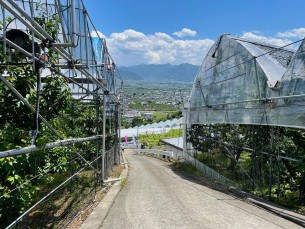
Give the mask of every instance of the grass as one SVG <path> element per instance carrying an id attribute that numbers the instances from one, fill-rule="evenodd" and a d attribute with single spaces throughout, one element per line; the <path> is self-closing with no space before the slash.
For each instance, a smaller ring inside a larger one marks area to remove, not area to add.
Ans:
<path id="1" fill-rule="evenodd" d="M 125 188 L 127 184 L 128 180 L 127 178 L 123 178 L 121 181 L 121 188 Z"/>
<path id="2" fill-rule="evenodd" d="M 230 169 L 230 160 L 227 156 L 213 152 L 214 153 L 207 153 L 205 152 L 197 155 L 196 158 L 200 161 L 229 179 L 234 182 L 234 187 L 244 191 L 269 200 L 276 203 L 289 209 L 295 210 L 303 214 L 305 213 L 304 199 L 300 198 L 298 190 L 292 191 L 284 187 L 283 180 L 280 186 L 281 191 L 277 199 L 277 192 L 276 171 L 273 171 L 272 178 L 271 195 L 269 198 L 269 174 L 270 168 L 267 167 L 259 168 L 263 170 L 261 175 L 257 172 L 253 178 L 253 174 L 251 172 L 252 166 L 252 153 L 245 151 L 243 151 L 240 156 L 238 163 L 234 169 L 235 170 Z M 245 172 L 246 171 L 252 179 L 249 179 Z M 254 180 L 257 186 L 253 184 L 253 180 Z"/>
<path id="3" fill-rule="evenodd" d="M 201 176 L 201 177 L 203 176 L 201 172 L 197 170 L 197 168 L 191 164 L 190 163 L 182 162 L 173 162 L 172 164 L 172 168 L 177 171 L 179 171 L 189 174 L 197 176 Z"/>
<path id="4" fill-rule="evenodd" d="M 162 111 L 166 110 L 167 111 L 175 111 L 175 109 L 172 105 L 164 104 L 158 104 L 152 103 L 147 105 L 135 104 L 130 104 L 127 106 L 131 109 L 140 110 L 149 110 Z"/>
<path id="5" fill-rule="evenodd" d="M 115 166 L 110 172 L 109 171 L 108 178 L 115 178 L 119 177 L 119 176 L 123 170 L 124 168 L 124 166 L 122 165 L 117 165 L 119 166 Z"/>
<path id="6" fill-rule="evenodd" d="M 157 123 L 159 120 L 162 120 L 166 118 L 168 116 L 163 112 L 153 112 L 154 118 L 154 119 Z"/>

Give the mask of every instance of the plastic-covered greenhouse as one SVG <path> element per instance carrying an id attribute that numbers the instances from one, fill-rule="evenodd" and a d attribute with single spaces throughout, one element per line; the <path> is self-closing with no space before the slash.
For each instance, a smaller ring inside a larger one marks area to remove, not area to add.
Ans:
<path id="1" fill-rule="evenodd" d="M 286 126 L 304 128 L 305 124 L 304 103 L 305 105 L 305 87 L 304 83 L 305 73 L 305 58 L 304 54 L 305 42 L 303 41 L 296 53 L 283 48 L 274 47 L 244 40 L 227 35 L 222 35 L 215 43 L 206 56 L 196 77 L 191 94 L 190 103 L 188 110 L 188 118 L 190 124 L 213 124 L 217 123 L 240 124 L 248 124 Z"/>
<path id="2" fill-rule="evenodd" d="M 226 34 L 218 39 L 206 55 L 194 82 L 188 106 L 184 110 L 185 123 L 184 128 L 184 157 L 210 178 L 215 179 L 227 187 L 237 189 L 263 197 L 282 205 L 304 213 L 305 205 L 305 131 L 305 87 L 304 83 L 305 75 L 305 40 L 300 40 L 281 48 L 237 38 Z M 297 50 L 287 49 L 289 45 L 296 48 L 296 44 L 300 44 Z"/>

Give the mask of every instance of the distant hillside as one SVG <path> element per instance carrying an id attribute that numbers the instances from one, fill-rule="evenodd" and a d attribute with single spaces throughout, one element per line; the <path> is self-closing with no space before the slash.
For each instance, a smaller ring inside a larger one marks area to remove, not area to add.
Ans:
<path id="1" fill-rule="evenodd" d="M 120 72 L 123 78 L 128 79 L 139 80 L 143 79 L 144 80 L 151 80 L 156 79 L 173 80 L 178 81 L 193 82 L 196 75 L 199 69 L 199 66 L 185 63 L 185 64 L 176 65 L 166 64 L 159 65 L 155 64 L 143 64 L 135 66 L 125 67 L 119 67 Z"/>
<path id="2" fill-rule="evenodd" d="M 122 69 L 124 68 L 119 68 L 119 72 L 122 77 L 126 79 L 135 80 L 144 80 L 144 78 L 137 74 L 137 73 L 126 70 Z"/>

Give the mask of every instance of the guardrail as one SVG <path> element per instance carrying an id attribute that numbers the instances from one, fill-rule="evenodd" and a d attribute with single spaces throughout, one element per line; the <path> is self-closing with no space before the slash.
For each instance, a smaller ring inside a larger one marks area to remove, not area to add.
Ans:
<path id="1" fill-rule="evenodd" d="M 124 143 L 121 143 L 121 148 L 124 149 L 137 149 L 138 148 L 138 144 L 134 143 L 126 143 L 128 144 Z"/>
<path id="2" fill-rule="evenodd" d="M 145 155 L 152 156 L 162 159 L 169 160 L 174 159 L 178 159 L 177 155 L 178 154 L 171 151 L 166 151 L 151 149 L 132 149 L 135 154 Z"/>

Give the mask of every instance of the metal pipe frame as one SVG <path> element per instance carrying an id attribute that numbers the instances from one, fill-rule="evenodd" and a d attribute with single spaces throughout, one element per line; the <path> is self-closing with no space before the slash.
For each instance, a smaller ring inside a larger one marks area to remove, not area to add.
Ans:
<path id="1" fill-rule="evenodd" d="M 35 21 L 12 0 L 6 0 L 18 11 L 17 13 L 14 9 L 4 2 L 4 0 L 0 0 L 0 4 L 4 7 L 23 23 L 24 25 L 28 27 L 30 31 L 34 32 L 37 36 L 44 40 L 48 38 L 51 42 L 54 39 Z M 72 54 L 69 53 L 61 47 L 53 47 L 54 50 L 65 59 L 68 61 L 70 61 L 74 64 L 75 60 L 72 58 Z M 83 70 L 77 69 L 83 74 L 93 83 L 94 83 L 100 86 L 103 91 L 108 91 L 108 89 L 103 85 L 88 72 Z M 116 97 L 112 96 L 110 97 L 115 101 L 116 101 Z M 24 17 L 28 20 L 23 19 L 18 13 L 18 12 Z M 27 22 L 27 21 L 31 22 L 31 24 Z M 31 56 L 33 55 L 29 56 L 27 57 L 33 57 Z M 24 52 L 26 52 L 25 49 Z"/>
<path id="2" fill-rule="evenodd" d="M 94 90 L 88 89 L 79 84 L 54 67 L 65 67 L 58 64 L 52 66 L 48 63 L 39 59 L 38 55 L 35 56 L 35 52 L 30 53 L 23 49 L 6 38 L 5 35 L 6 30 L 4 25 L 3 32 L 3 37 L 0 36 L 4 44 L 4 50 L 6 53 L 6 44 L 21 52 L 24 56 L 33 60 L 33 64 L 38 63 L 42 64 L 53 72 L 75 83 L 80 88 L 84 89 L 86 93 L 97 97 L 97 103 L 103 99 L 103 135 L 98 135 L 99 130 L 96 130 L 96 136 L 81 138 L 66 139 L 55 129 L 51 125 L 47 120 L 40 115 L 37 108 L 32 107 L 29 103 L 14 87 L 4 76 L 0 74 L 0 79 L 13 93 L 16 97 L 22 101 L 25 106 L 29 108 L 31 112 L 36 112 L 39 119 L 44 124 L 61 140 L 59 141 L 48 143 L 42 147 L 32 146 L 0 152 L 0 158 L 16 156 L 20 155 L 58 147 L 67 147 L 81 159 L 84 163 L 84 167 L 70 177 L 58 186 L 27 210 L 12 223 L 7 227 L 9 228 L 14 226 L 26 215 L 38 205 L 44 201 L 56 191 L 66 184 L 77 175 L 85 169 L 89 167 L 97 174 L 102 176 L 102 180 L 105 181 L 105 177 L 106 169 L 109 167 L 105 158 L 108 153 L 106 150 L 106 124 L 107 120 L 106 111 L 106 100 L 108 98 L 119 104 L 118 100 L 114 94 L 110 95 L 108 89 L 97 79 L 93 75 L 94 73 L 92 68 L 104 67 L 106 63 L 96 64 L 90 64 L 89 59 L 88 46 L 88 39 L 85 40 L 86 52 L 86 64 L 78 64 L 73 54 L 78 42 L 77 40 L 76 21 L 76 7 L 74 0 L 71 0 L 72 26 L 72 43 L 68 42 L 66 35 L 58 0 L 54 0 L 55 12 L 57 11 L 61 23 L 63 36 L 65 43 L 54 43 L 53 37 L 41 26 L 33 19 L 31 15 L 21 8 L 15 0 L 0 0 L 0 5 L 3 12 L 3 23 L 5 26 L 5 11 L 9 12 L 29 30 L 32 35 L 36 37 L 44 43 L 46 42 L 48 48 L 52 48 L 60 57 L 75 66 L 76 70 L 99 88 L 103 91 L 103 98 L 101 98 L 101 94 Z M 97 153 L 99 149 L 98 142 L 101 137 L 103 144 L 102 155 L 97 154 L 95 160 L 91 162 L 87 161 L 72 145 L 72 144 L 95 140 L 97 143 L 96 147 Z M 85 32 L 86 37 L 90 35 L 88 31 L 89 27 L 87 19 L 92 22 L 84 7 L 83 14 L 84 14 Z M 94 168 L 93 163 L 100 159 L 102 157 L 102 171 Z M 111 59 L 107 49 L 103 43 L 104 50 Z M 119 132 L 115 134 L 121 134 Z M 87 68 L 87 70 L 82 68 Z M 118 119 L 120 118 L 120 113 Z M 33 46 L 33 38 L 32 43 Z"/>
<path id="3" fill-rule="evenodd" d="M 3 6 L 3 11 L 5 7 L 9 12 L 10 12 L 17 18 L 35 34 L 42 39 L 48 38 L 48 39 L 52 40 L 52 37 L 36 22 L 12 0 L 8 0 L 11 4 L 16 10 L 13 9 L 8 5 L 1 0 L 0 1 L 0 2 Z M 70 56 L 72 55 L 65 50 L 63 48 L 62 50 L 62 46 L 55 44 L 53 48 L 58 54 L 68 61 L 74 61 L 74 59 Z M 9 45 L 23 53 L 24 55 L 37 61 L 41 62 L 39 59 L 21 48 L 10 41 L 6 39 L 4 39 Z M 87 71 L 83 70 L 79 71 L 86 76 L 92 83 L 96 84 L 101 87 L 102 90 L 107 91 L 108 91 L 106 87 L 103 85 L 96 79 Z M 96 95 L 80 85 L 76 83 L 79 87 L 84 89 L 88 94 Z M 60 72 L 57 71 L 57 73 L 69 80 L 73 81 Z M 117 99 L 112 93 L 109 97 L 113 99 L 115 102 Z M 51 129 L 57 136 L 56 130 L 51 128 Z M 48 125 L 46 120 L 42 121 L 50 128 Z M 22 18 L 19 14 L 18 16 L 18 11 L 23 17 L 25 18 Z M 6 79 L 2 78 L 1 78 L 2 81 Z M 39 118 L 41 119 L 42 118 L 39 114 Z M 32 25 L 29 24 L 30 21 Z M 81 66 L 77 66 L 75 67 L 79 67 Z M 33 111 L 35 110 L 30 109 Z M 12 89 L 11 86 L 10 89 Z M 17 97 L 19 97 L 18 94 Z"/>
<path id="4" fill-rule="evenodd" d="M 39 66 L 35 66 L 35 62 L 33 63 L 36 75 L 36 103 L 35 110 L 36 110 L 34 118 L 34 128 L 36 129 L 32 129 L 32 136 L 31 145 L 34 145 L 35 141 L 39 131 L 39 117 L 38 117 L 40 105 L 40 99 L 41 83 L 41 79 L 40 70 Z M 33 48 L 34 50 L 34 46 L 33 44 Z"/>
<path id="5" fill-rule="evenodd" d="M 71 47 L 77 47 L 76 31 L 76 17 L 75 4 L 75 0 L 71 0 L 71 5 L 72 21 L 72 42 L 73 46 Z"/>
<path id="6" fill-rule="evenodd" d="M 231 105 L 244 103 L 259 102 L 266 102 L 274 100 L 287 99 L 291 99 L 304 98 L 305 96 L 305 94 L 299 94 L 301 95 L 296 95 L 282 96 L 270 97 L 258 99 L 248 100 L 232 102 L 224 103 L 213 104 L 209 104 L 209 106 L 218 106 Z M 190 107 L 191 111 L 193 109 L 199 108 L 203 108 L 207 106 L 204 105 L 202 106 L 196 106 Z"/>
<path id="7" fill-rule="evenodd" d="M 102 149 L 102 181 L 106 180 L 105 179 L 105 148 L 106 150 L 105 146 L 106 140 L 105 142 L 106 130 L 106 108 L 105 110 L 106 106 L 106 96 L 107 95 L 103 94 L 103 132 Z"/>
<path id="8" fill-rule="evenodd" d="M 1 4 L 10 12 L 17 18 L 26 26 L 39 37 L 43 40 L 47 39 L 51 41 L 54 39 L 35 21 L 24 11 L 12 0 L 6 0 L 19 11 L 17 12 L 2 0 L 0 0 L 0 4 Z M 96 84 L 104 91 L 108 91 L 108 89 L 96 79 L 87 71 L 83 69 L 80 69 L 75 66 L 78 70 L 88 78 L 92 83 Z M 66 60 L 73 63 L 74 64 L 75 60 L 73 59 L 72 54 L 68 52 L 61 47 L 56 47 L 57 46 L 53 47 L 53 49 Z M 30 24 L 18 14 L 18 12 L 27 19 L 27 20 L 33 24 L 33 26 Z M 117 102 L 117 98 L 111 94 L 110 98 L 115 101 Z M 33 57 L 31 56 L 33 55 L 29 56 L 27 57 Z M 74 4 L 74 1 L 71 2 Z"/>
<path id="9" fill-rule="evenodd" d="M 101 89 L 105 92 L 108 92 L 108 90 L 103 84 L 93 77 L 92 78 L 91 74 L 84 69 L 77 69 L 86 76 L 92 83 L 97 84 L 100 88 Z M 110 98 L 115 102 L 117 102 L 117 98 L 113 95 L 109 95 Z"/>
<path id="10" fill-rule="evenodd" d="M 60 72 L 56 69 L 52 68 L 49 68 L 53 71 L 57 74 L 58 74 L 66 79 L 71 81 L 75 84 L 80 88 L 84 90 L 85 90 L 87 95 L 86 96 L 90 95 L 94 95 L 93 96 L 97 94 L 98 93 L 94 91 L 96 90 L 91 91 L 84 87 L 80 84 L 76 82 L 76 81 L 71 78 L 67 77 L 67 76 Z M 86 93 L 81 93 L 81 94 L 85 94 Z"/>
<path id="11" fill-rule="evenodd" d="M 54 67 L 58 67 L 62 69 L 71 69 L 71 65 L 63 63 L 59 63 L 61 64 L 55 64 L 51 65 Z M 87 68 L 87 66 L 83 64 L 75 64 L 74 67 L 76 67 L 78 69 L 83 68 Z"/>
<path id="12" fill-rule="evenodd" d="M 119 160 L 120 165 L 123 161 L 124 162 L 122 153 L 121 144 L 121 106 L 119 103 L 117 106 L 118 111 L 117 115 L 118 113 L 118 131 L 117 129 L 118 140 L 117 138 L 119 147 L 118 149 L 120 151 L 118 152 L 119 158 Z"/>
<path id="13" fill-rule="evenodd" d="M 71 43 L 51 43 L 49 47 L 63 47 L 64 48 L 73 47 L 75 46 Z"/>
<path id="14" fill-rule="evenodd" d="M 91 75 L 88 71 L 84 69 L 80 69 L 75 66 L 78 71 L 87 77 L 88 81 L 89 80 L 94 84 L 98 85 L 104 92 L 109 90 L 105 87 L 105 86 Z M 55 48 L 56 51 L 59 51 L 59 53 L 62 57 L 68 61 L 73 61 L 73 58 L 70 58 L 67 56 L 71 55 L 65 51 L 67 50 L 60 50 L 60 52 L 58 48 Z M 117 99 L 114 95 L 111 95 L 109 96 L 114 102 L 118 102 Z M 62 51 L 64 52 L 61 52 Z"/>
<path id="15" fill-rule="evenodd" d="M 34 60 L 32 61 L 37 61 L 41 63 L 44 63 L 35 56 L 34 56 L 30 53 L 20 47 L 6 38 L 5 38 L 1 36 L 0 35 L 0 40 L 1 40 L 6 43 L 10 46 L 19 51 L 24 55 L 29 58 L 31 58 Z"/>
<path id="16" fill-rule="evenodd" d="M 60 23 L 61 25 L 62 33 L 64 41 L 65 42 L 67 42 L 68 41 L 67 36 L 66 36 L 64 27 L 62 23 Z M 59 11 L 60 13 L 60 8 L 57 0 L 55 0 L 54 3 L 54 5 L 58 13 Z M 63 21 L 62 19 L 62 15 L 59 13 L 58 14 L 59 20 L 62 21 Z"/>
<path id="17" fill-rule="evenodd" d="M 85 33 L 85 37 L 89 37 L 88 31 L 87 18 L 87 13 L 86 9 L 83 9 L 84 19 L 84 24 L 85 28 L 84 29 Z M 86 67 L 89 68 L 89 55 L 88 51 L 86 53 Z M 85 39 L 85 46 L 86 50 L 88 50 L 88 43 L 88 39 Z"/>
<path id="18" fill-rule="evenodd" d="M 102 138 L 102 135 L 95 135 L 97 136 L 93 136 L 85 138 L 78 138 L 68 139 L 60 141 L 48 143 L 45 146 L 41 147 L 34 146 L 26 147 L 18 149 L 9 150 L 1 152 L 0 153 L 0 158 L 8 157 L 12 157 L 24 154 L 31 153 L 43 150 L 50 149 L 55 147 L 71 145 L 71 144 L 80 143 L 88 141 L 90 141 Z"/>
<path id="19" fill-rule="evenodd" d="M 6 38 L 5 40 L 6 36 L 6 22 L 5 13 L 5 9 L 2 5 L 1 8 L 3 17 L 2 21 L 3 23 L 2 27 L 3 25 L 3 34 L 4 38 L 3 43 L 3 52 L 6 53 Z"/>
<path id="20" fill-rule="evenodd" d="M 31 31 L 35 33 L 36 35 L 44 40 L 47 39 L 51 40 L 53 39 L 39 24 L 35 21 L 24 11 L 19 7 L 17 3 L 16 3 L 12 0 L 7 0 L 11 5 L 11 6 L 7 4 L 5 0 L 0 0 L 0 4 L 3 6 L 19 20 Z M 22 18 L 25 17 L 26 19 Z M 21 14 L 22 16 L 19 15 Z"/>
<path id="21" fill-rule="evenodd" d="M 7 39 L 0 36 L 0 39 L 5 40 L 9 46 L 13 47 L 13 48 L 18 50 L 19 51 L 27 57 L 32 58 L 36 61 L 42 63 L 40 64 L 45 64 L 45 62 L 41 61 L 41 60 L 34 56 L 30 53 L 26 51 L 14 43 Z M 62 73 L 57 70 L 57 69 L 50 67 L 48 68 L 60 75 L 66 79 L 70 80 L 71 81 L 81 88 L 85 90 L 87 94 L 96 95 L 96 93 L 94 91 L 92 92 L 75 81 L 76 80 L 71 79 Z"/>
<path id="22" fill-rule="evenodd" d="M 96 130 L 96 135 L 98 135 L 99 131 L 99 110 L 100 102 L 98 96 L 96 99 L 96 103 L 95 107 L 96 111 L 96 115 L 95 119 L 96 118 L 95 122 L 96 128 L 95 126 Z M 96 139 L 96 156 L 98 159 L 99 153 L 99 139 Z M 96 167 L 97 171 L 99 167 L 98 164 L 98 163 L 97 161 Z M 106 133 L 102 133 L 104 134 Z M 104 135 L 103 136 L 104 139 Z"/>

